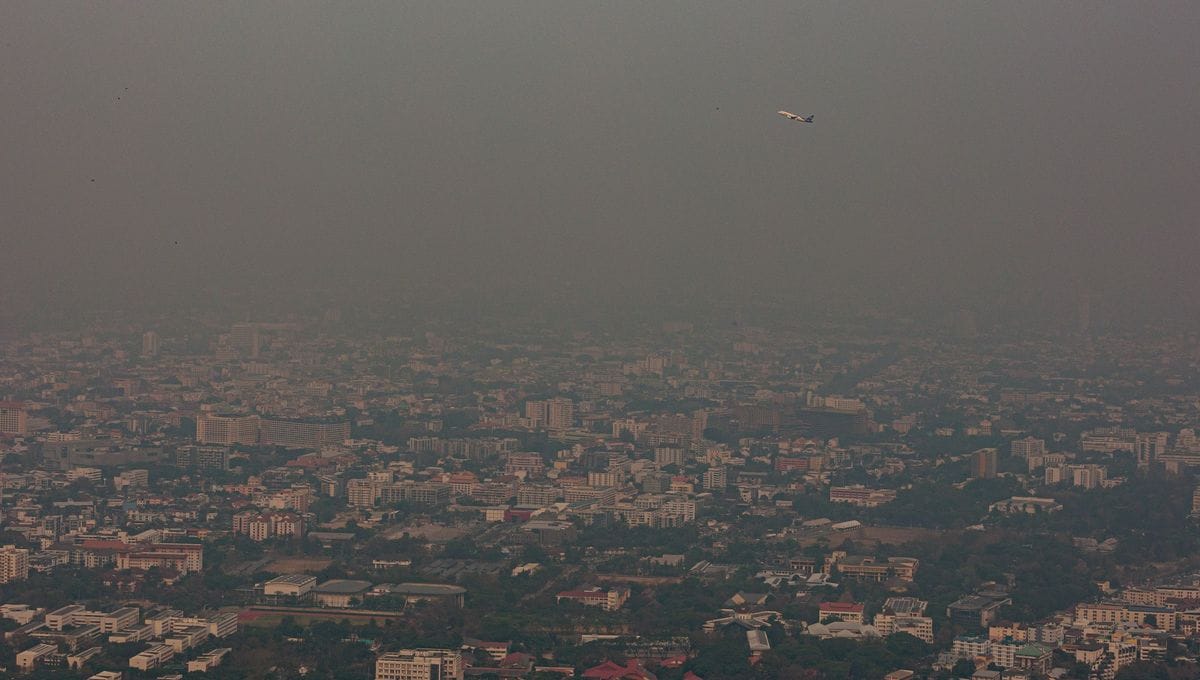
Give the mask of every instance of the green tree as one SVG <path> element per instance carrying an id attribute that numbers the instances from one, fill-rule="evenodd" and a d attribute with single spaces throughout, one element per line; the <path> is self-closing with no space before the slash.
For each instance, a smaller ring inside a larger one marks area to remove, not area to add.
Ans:
<path id="1" fill-rule="evenodd" d="M 954 678 L 964 678 L 969 677 L 975 673 L 976 669 L 975 663 L 968 659 L 959 659 L 954 665 L 951 671 Z"/>
<path id="2" fill-rule="evenodd" d="M 1119 670 L 1116 676 L 1116 680 L 1172 680 L 1172 676 L 1167 666 L 1161 662 L 1145 661 L 1138 661 L 1123 667 Z"/>

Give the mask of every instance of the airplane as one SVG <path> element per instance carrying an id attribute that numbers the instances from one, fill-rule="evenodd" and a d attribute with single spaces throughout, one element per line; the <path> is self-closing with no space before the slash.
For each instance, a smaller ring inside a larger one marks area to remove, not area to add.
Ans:
<path id="1" fill-rule="evenodd" d="M 810 115 L 806 117 L 780 110 L 776 113 L 794 121 L 806 123 L 814 123 L 814 116 Z"/>

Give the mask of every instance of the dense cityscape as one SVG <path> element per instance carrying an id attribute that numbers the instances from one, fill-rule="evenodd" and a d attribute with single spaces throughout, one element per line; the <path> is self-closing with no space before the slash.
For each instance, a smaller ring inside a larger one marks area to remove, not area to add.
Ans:
<path id="1" fill-rule="evenodd" d="M 586 2 L 555 0 L 321 1 L 0 0 L 0 680 L 1200 680 L 1200 40 L 1200 2 L 721 0 Z"/>
<path id="2" fill-rule="evenodd" d="M 1096 679 L 1200 676 L 1200 498 L 1193 469 L 1200 465 L 1200 352 L 1194 332 L 1093 332 L 1083 307 L 1068 331 L 980 335 L 962 319 L 922 334 L 913 325 L 830 321 L 800 325 L 665 321 L 616 331 L 481 322 L 475 331 L 407 322 L 390 334 L 344 322 L 338 309 L 269 321 L 226 322 L 203 314 L 154 326 L 115 314 L 79 330 L 10 334 L 0 359 L 3 496 L 0 609 L 5 634 L 0 666 L 34 678 L 347 678 L 913 678 Z"/>

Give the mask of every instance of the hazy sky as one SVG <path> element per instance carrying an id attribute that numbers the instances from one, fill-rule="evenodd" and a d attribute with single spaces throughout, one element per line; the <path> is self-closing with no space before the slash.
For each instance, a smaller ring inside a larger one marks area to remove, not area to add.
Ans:
<path id="1" fill-rule="evenodd" d="M 453 289 L 521 290 L 535 304 L 546 291 L 584 291 L 601 286 L 629 302 L 666 295 L 813 296 L 833 291 L 933 305 L 1034 305 L 1090 287 L 1122 304 L 1195 300 L 1200 271 L 1200 2 L 1155 2 L 665 2 L 74 2 L 6 0 L 0 4 L 0 279 L 7 308 L 85 302 L 114 307 L 173 300 L 188 292 L 322 285 L 340 290 L 399 289 L 416 279 Z M 774 114 L 779 108 L 817 116 L 814 125 L 794 124 Z"/>

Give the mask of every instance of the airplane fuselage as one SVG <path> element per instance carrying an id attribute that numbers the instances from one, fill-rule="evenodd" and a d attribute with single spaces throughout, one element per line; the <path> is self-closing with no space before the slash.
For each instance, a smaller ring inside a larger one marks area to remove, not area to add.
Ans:
<path id="1" fill-rule="evenodd" d="M 808 123 L 813 123 L 814 116 L 810 115 L 806 117 L 782 110 L 777 112 L 780 115 L 794 121 Z"/>

